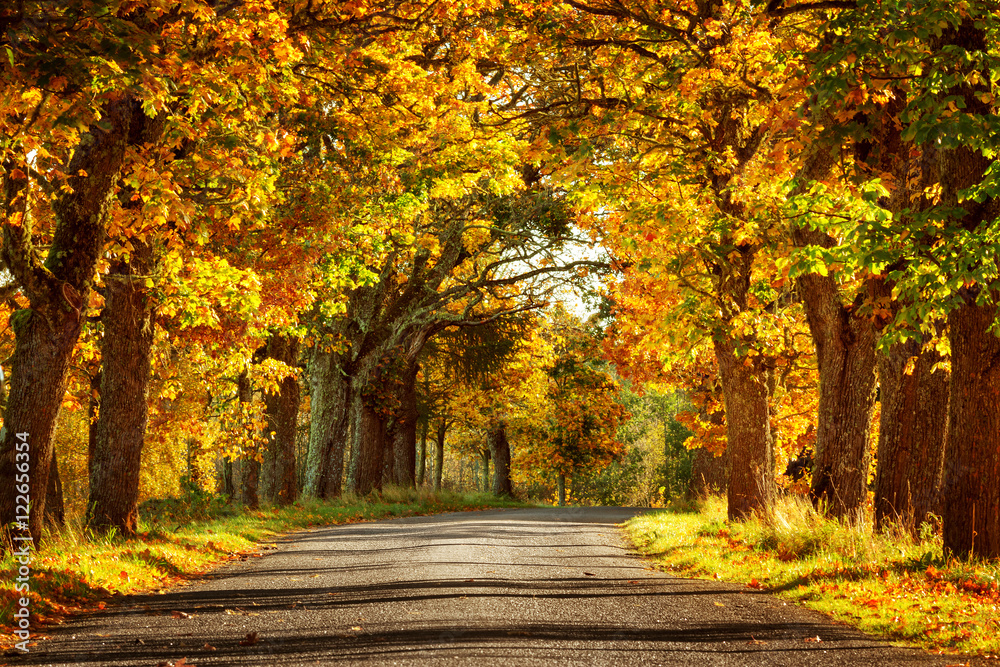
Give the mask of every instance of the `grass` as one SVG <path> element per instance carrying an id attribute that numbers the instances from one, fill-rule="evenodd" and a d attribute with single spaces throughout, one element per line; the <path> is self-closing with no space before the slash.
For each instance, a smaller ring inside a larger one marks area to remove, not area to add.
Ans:
<path id="1" fill-rule="evenodd" d="M 59 623 L 72 614 L 103 608 L 113 596 L 139 592 L 161 590 L 200 575 L 228 560 L 260 556 L 261 549 L 280 534 L 311 527 L 400 517 L 501 507 L 519 507 L 525 504 L 480 493 L 431 492 L 426 490 L 385 488 L 380 497 L 362 499 L 346 496 L 334 502 L 302 501 L 285 508 L 269 508 L 258 511 L 238 511 L 217 503 L 186 504 L 178 501 L 159 501 L 147 505 L 157 511 L 142 522 L 139 535 L 133 538 L 88 536 L 74 520 L 62 532 L 47 535 L 42 551 L 33 554 L 29 584 L 32 641 L 44 635 L 44 626 Z M 18 640 L 11 625 L 17 600 L 25 594 L 14 591 L 18 565 L 9 554 L 0 561 L 0 649 L 11 649 Z"/>
<path id="2" fill-rule="evenodd" d="M 804 498 L 789 495 L 780 501 L 772 518 L 727 523 L 725 500 L 716 497 L 697 504 L 682 504 L 629 520 L 625 529 L 637 547 L 663 570 L 680 575 L 737 582 L 804 604 L 876 636 L 941 653 L 953 653 L 1000 659 L 1000 562 L 944 560 L 937 527 L 925 523 L 920 540 L 897 530 L 875 536 L 870 521 L 843 523 L 821 517 Z"/>

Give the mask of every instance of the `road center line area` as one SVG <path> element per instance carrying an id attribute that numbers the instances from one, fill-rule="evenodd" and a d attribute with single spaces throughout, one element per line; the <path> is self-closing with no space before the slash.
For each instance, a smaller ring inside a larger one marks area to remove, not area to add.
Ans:
<path id="1" fill-rule="evenodd" d="M 104 612 L 70 621 L 11 664 L 44 665 L 311 665 L 364 662 L 371 665 L 689 665 L 945 665 L 956 660 L 888 646 L 817 614 L 736 584 L 674 578 L 654 571 L 626 545 L 616 525 L 642 510 L 619 508 L 532 508 L 459 513 L 321 528 L 289 536 L 263 558 L 229 564 L 206 579 L 162 594 L 123 597 Z"/>

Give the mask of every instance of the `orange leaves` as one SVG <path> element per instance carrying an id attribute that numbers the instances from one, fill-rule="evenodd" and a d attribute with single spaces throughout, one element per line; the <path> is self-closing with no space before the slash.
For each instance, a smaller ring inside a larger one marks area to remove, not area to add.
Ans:
<path id="1" fill-rule="evenodd" d="M 555 355 L 548 372 L 548 390 L 542 413 L 526 416 L 520 427 L 530 444 L 518 450 L 519 461 L 540 471 L 570 474 L 577 467 L 599 468 L 620 455 L 625 446 L 617 440 L 618 426 L 629 417 L 628 412 L 618 401 L 620 388 L 598 365 L 593 341 L 588 341 L 574 317 L 563 311 L 556 311 L 546 336 L 552 341 Z"/>

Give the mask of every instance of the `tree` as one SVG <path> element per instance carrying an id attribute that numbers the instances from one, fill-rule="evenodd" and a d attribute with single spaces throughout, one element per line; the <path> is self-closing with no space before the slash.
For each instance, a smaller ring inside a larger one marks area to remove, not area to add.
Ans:
<path id="1" fill-rule="evenodd" d="M 462 388 L 449 400 L 464 407 L 464 427 L 482 433 L 484 441 L 483 453 L 484 462 L 490 459 L 494 461 L 494 471 L 490 488 L 496 496 L 511 496 L 513 492 L 511 477 L 511 449 L 508 434 L 508 423 L 524 372 L 515 361 L 526 335 L 534 323 L 525 314 L 490 320 L 480 324 L 470 322 L 463 326 L 454 326 L 437 337 L 433 344 L 433 350 L 439 358 L 436 362 L 445 364 L 452 389 Z"/>
<path id="2" fill-rule="evenodd" d="M 986 3 L 959 5 L 931 2 L 918 5 L 860 3 L 855 11 L 846 12 L 836 27 L 845 37 L 844 49 L 866 56 L 846 69 L 832 62 L 842 50 L 830 49 L 823 73 L 817 75 L 817 90 L 826 95 L 832 108 L 841 110 L 845 99 L 859 106 L 876 121 L 860 122 L 861 127 L 895 126 L 891 132 L 868 132 L 868 145 L 897 160 L 911 156 L 908 179 L 893 178 L 891 169 L 873 175 L 859 198 L 871 205 L 868 215 L 860 216 L 855 238 L 865 268 L 885 279 L 893 293 L 886 343 L 903 343 L 912 337 L 922 345 L 930 343 L 946 320 L 951 354 L 950 398 L 946 409 L 942 391 L 937 391 L 933 409 L 948 412 L 943 491 L 946 548 L 957 555 L 996 554 L 999 529 L 992 512 L 972 511 L 996 503 L 996 476 L 978 472 L 995 468 L 996 429 L 985 407 L 996 399 L 995 379 L 989 373 L 998 338 L 989 330 L 996 318 L 996 283 L 994 262 L 981 259 L 995 254 L 989 230 L 997 218 L 996 195 L 992 177 L 995 132 L 988 129 L 995 115 L 995 100 L 982 73 L 993 68 L 996 15 Z M 931 428 L 934 437 L 903 442 L 933 469 L 942 428 L 939 423 Z M 896 503 L 903 490 L 889 480 L 904 480 L 908 474 L 886 470 L 879 502 Z M 910 411 L 908 428 L 927 421 L 916 411 Z M 849 133 L 852 108 L 840 116 Z M 889 447 L 887 461 L 903 450 Z M 926 475 L 928 489 L 934 489 L 933 475 Z M 909 457 L 898 456 L 904 471 Z M 896 436 L 887 432 L 888 445 Z"/>
<path id="3" fill-rule="evenodd" d="M 600 367 L 595 345 L 574 317 L 561 308 L 556 308 L 551 315 L 552 319 L 542 334 L 552 348 L 552 363 L 544 367 L 547 383 L 542 414 L 525 414 L 520 429 L 527 437 L 519 452 L 518 463 L 539 473 L 555 475 L 558 483 L 560 504 L 565 504 L 565 481 L 582 468 L 599 468 L 620 456 L 624 447 L 617 437 L 618 426 L 628 418 L 628 413 L 618 400 L 619 388 L 613 378 Z"/>
<path id="4" fill-rule="evenodd" d="M 288 505 L 294 502 L 297 496 L 298 488 L 296 481 L 295 448 L 300 395 L 297 373 L 299 341 L 295 335 L 275 332 L 269 339 L 267 345 L 267 358 L 280 363 L 287 369 L 286 374 L 272 390 L 265 392 L 267 443 L 263 456 L 262 480 L 264 489 L 263 494 L 270 501 L 279 505 Z"/>
<path id="5" fill-rule="evenodd" d="M 552 59 L 563 69 L 572 62 L 573 77 L 538 76 L 524 85 L 538 87 L 515 106 L 499 110 L 501 116 L 557 117 L 562 158 L 574 164 L 573 176 L 589 182 L 582 196 L 601 203 L 603 225 L 619 228 L 614 257 L 626 270 L 623 281 L 641 282 L 646 271 L 674 288 L 669 303 L 683 304 L 688 326 L 710 340 L 717 358 L 726 402 L 732 479 L 729 485 L 730 518 L 737 519 L 768 510 L 774 495 L 771 380 L 781 359 L 758 332 L 780 331 L 790 300 L 771 288 L 779 280 L 771 253 L 784 251 L 779 211 L 783 195 L 780 186 L 795 169 L 787 160 L 776 159 L 771 150 L 796 104 L 803 99 L 801 83 L 788 77 L 815 38 L 811 30 L 822 23 L 812 2 L 786 8 L 775 2 L 748 9 L 741 3 L 660 4 L 655 7 L 639 1 L 613 4 L 574 2 L 553 9 L 551 25 L 559 26 Z"/>
<path id="6" fill-rule="evenodd" d="M 880 357 L 878 369 L 881 404 L 879 428 L 878 463 L 874 492 L 876 529 L 884 529 L 892 522 L 898 523 L 914 536 L 918 535 L 921 526 L 931 514 L 937 516 L 941 513 L 940 490 L 944 466 L 949 394 L 949 373 L 935 368 L 944 362 L 944 358 L 935 350 L 924 351 L 918 341 L 910 340 L 893 346 Z"/>
<path id="7" fill-rule="evenodd" d="M 229 46 L 250 44 L 250 36 L 273 25 L 277 15 L 259 15 L 251 8 L 216 13 L 210 4 L 197 2 L 169 15 L 142 3 L 119 7 L 79 0 L 67 4 L 21 3 L 16 10 L 4 11 L 4 75 L 5 99 L 20 100 L 4 110 L 5 136 L 17 137 L 3 145 L 4 191 L 4 262 L 23 289 L 30 306 L 16 316 L 17 345 L 12 364 L 10 404 L 0 458 L 0 476 L 12 476 L 16 433 L 30 439 L 32 480 L 36 488 L 47 488 L 52 458 L 51 432 L 65 386 L 67 366 L 90 304 L 94 275 L 110 241 L 147 240 L 137 229 L 123 229 L 122 221 L 113 218 L 121 179 L 163 167 L 204 129 L 188 123 L 183 113 L 205 103 L 198 90 L 237 70 L 268 69 L 258 52 Z M 141 422 L 123 432 L 131 439 L 122 455 L 109 455 L 131 472 L 142 429 Z M 134 512 L 129 499 L 117 509 L 98 509 L 99 520 L 128 526 Z M 174 198 L 162 201 L 158 222 L 182 224 L 185 214 Z M 220 29 L 221 42 L 209 45 L 181 26 L 208 24 Z M 45 501 L 38 492 L 29 527 L 37 545 Z M 0 513 L 6 526 L 14 519 L 14 495 L 0 493 Z M 53 223 L 49 248 L 43 255 L 38 245 L 48 215 Z M 110 412 L 117 406 L 115 379 L 106 376 Z M 198 58 L 205 67 L 184 71 L 183 58 Z M 161 172 L 159 191 L 171 190 L 169 173 Z M 94 502 L 111 502 L 109 493 L 99 488 Z M 142 372 L 142 354 L 130 377 Z"/>
<path id="8" fill-rule="evenodd" d="M 117 271 L 107 283 L 102 320 L 104 331 L 101 348 L 102 360 L 99 415 L 95 424 L 95 446 L 91 458 L 87 525 L 94 530 L 116 529 L 121 535 L 132 535 L 138 530 L 139 472 L 142 448 L 146 434 L 149 393 L 150 360 L 154 334 L 153 301 L 145 277 L 151 273 L 150 259 L 151 249 L 141 244 L 133 261 L 120 264 Z"/>

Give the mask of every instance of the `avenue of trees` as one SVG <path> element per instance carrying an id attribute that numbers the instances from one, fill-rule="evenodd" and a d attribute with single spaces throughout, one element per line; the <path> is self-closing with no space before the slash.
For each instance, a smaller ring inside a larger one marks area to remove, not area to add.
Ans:
<path id="1" fill-rule="evenodd" d="M 494 493 L 510 495 L 513 481 L 552 480 L 561 501 L 573 487 L 610 489 L 602 473 L 629 460 L 629 413 L 661 420 L 664 456 L 691 466 L 694 485 L 723 487 L 732 521 L 771 510 L 781 463 L 805 449 L 814 451 L 809 496 L 829 516 L 854 521 L 873 499 L 877 527 L 899 522 L 914 533 L 931 513 L 942 517 L 945 550 L 960 557 L 1000 557 L 1000 270 L 998 8 L 985 0 L 462 0 L 20 0 L 0 9 L 0 168 L 2 203 L 0 366 L 5 373 L 0 440 L 0 519 L 5 537 L 24 523 L 38 546 L 46 522 L 65 522 L 64 487 L 85 488 L 85 523 L 94 531 L 136 532 L 141 499 L 177 486 L 157 465 L 183 453 L 191 483 L 213 486 L 246 506 L 377 492 L 384 485 L 440 484 L 445 444 L 477 460 Z M 554 303 L 571 289 L 592 292 L 601 312 L 586 322 Z M 18 475 L 30 475 L 30 513 L 24 514 Z M 681 422 L 690 432 L 691 454 L 678 452 Z"/>

